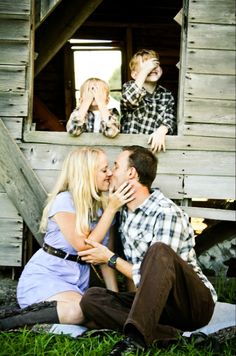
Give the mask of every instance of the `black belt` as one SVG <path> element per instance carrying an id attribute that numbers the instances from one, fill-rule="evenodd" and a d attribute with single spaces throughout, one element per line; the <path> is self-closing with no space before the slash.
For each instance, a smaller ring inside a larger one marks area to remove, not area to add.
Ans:
<path id="1" fill-rule="evenodd" d="M 59 249 L 56 249 L 52 247 L 45 243 L 44 242 L 42 249 L 49 254 L 56 256 L 63 259 L 73 261 L 83 265 L 87 264 L 87 262 L 83 261 L 80 256 L 72 254 L 69 254 Z"/>

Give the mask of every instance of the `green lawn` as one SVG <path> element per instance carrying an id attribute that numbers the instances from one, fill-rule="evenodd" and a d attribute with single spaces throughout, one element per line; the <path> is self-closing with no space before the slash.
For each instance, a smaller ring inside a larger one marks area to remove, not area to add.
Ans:
<path id="1" fill-rule="evenodd" d="M 80 338 L 76 339 L 62 335 L 51 335 L 44 333 L 37 334 L 26 330 L 21 331 L 22 332 L 8 333 L 4 332 L 0 334 L 0 341 L 1 345 L 0 354 L 2 356 L 34 356 L 39 356 L 43 355 L 52 356 L 104 356 L 108 354 L 115 342 L 120 339 L 120 335 L 114 333 L 105 335 L 99 338 L 98 336 L 91 338 Z M 212 350 L 210 345 L 200 348 L 195 346 L 194 342 L 186 344 L 180 342 L 165 349 L 154 347 L 143 353 L 131 354 L 129 355 L 151 356 L 155 356 L 159 355 L 164 356 L 183 356 L 187 355 L 196 356 L 211 356 L 216 354 Z M 227 343 L 222 345 L 218 356 L 226 356 L 235 355 L 236 345 L 236 340 L 231 340 Z"/>
<path id="2" fill-rule="evenodd" d="M 0 332 L 0 356 L 43 356 L 41 355 L 54 356 L 106 356 L 110 351 L 115 343 L 122 337 L 120 334 L 113 332 L 102 335 L 104 336 L 89 337 L 85 338 L 81 337 L 77 339 L 67 336 L 50 334 L 43 332 L 37 333 L 23 328 L 21 331 L 11 332 Z M 217 353 L 213 351 L 210 342 L 201 348 L 193 343 L 193 341 L 188 344 L 182 340 L 175 344 L 166 348 L 153 347 L 143 353 L 131 354 L 129 355 L 150 356 L 155 356 L 159 355 L 164 356 L 211 356 L 215 355 L 224 356 L 234 356 L 236 348 L 236 337 L 226 343 L 222 344 L 220 349 Z M 226 279 L 223 278 L 213 281 L 219 296 L 219 300 L 223 302 L 235 303 L 236 282 L 235 278 Z"/>

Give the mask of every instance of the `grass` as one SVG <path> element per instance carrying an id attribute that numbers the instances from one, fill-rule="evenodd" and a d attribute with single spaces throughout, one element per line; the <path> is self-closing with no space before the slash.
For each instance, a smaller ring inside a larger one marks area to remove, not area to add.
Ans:
<path id="1" fill-rule="evenodd" d="M 102 336 L 73 338 L 69 336 L 50 334 L 43 332 L 34 332 L 26 329 L 22 329 L 14 332 L 0 332 L 0 356 L 76 356 L 105 356 L 110 352 L 114 344 L 122 338 L 120 334 L 115 332 L 107 333 Z M 163 348 L 153 346 L 143 353 L 130 353 L 130 356 L 206 356 L 211 356 L 215 355 L 224 356 L 234 356 L 236 348 L 236 337 L 226 343 L 222 344 L 218 353 L 213 351 L 210 343 L 202 348 L 197 347 L 193 341 L 187 343 L 180 339 L 177 343 L 169 347 Z M 232 278 L 228 279 L 222 277 L 215 280 L 214 283 L 219 296 L 219 300 L 223 302 L 235 303 L 236 279 Z"/>
<path id="2" fill-rule="evenodd" d="M 55 335 L 43 333 L 34 333 L 31 331 L 24 329 L 20 332 L 10 333 L 4 332 L 0 334 L 0 341 L 1 343 L 0 356 L 40 356 L 44 355 L 51 356 L 104 356 L 108 354 L 115 342 L 116 342 L 122 337 L 117 333 L 107 334 L 103 337 L 83 338 L 76 339 L 63 335 Z M 211 350 L 211 346 L 209 345 L 202 349 L 198 349 L 193 342 L 185 344 L 180 341 L 176 344 L 165 348 L 166 349 L 154 347 L 143 353 L 130 354 L 130 355 L 149 356 L 183 356 L 187 355 L 192 356 L 212 356 L 216 354 Z M 231 340 L 222 346 L 220 351 L 219 356 L 231 356 L 235 355 L 234 351 L 236 346 L 235 340 Z"/>

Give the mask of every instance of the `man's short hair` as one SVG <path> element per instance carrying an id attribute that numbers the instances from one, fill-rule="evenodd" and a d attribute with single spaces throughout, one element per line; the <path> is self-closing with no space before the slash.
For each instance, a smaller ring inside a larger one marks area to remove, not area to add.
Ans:
<path id="1" fill-rule="evenodd" d="M 129 159 L 129 166 L 135 168 L 137 172 L 139 177 L 139 181 L 142 185 L 147 186 L 150 191 L 151 187 L 151 186 L 156 176 L 158 160 L 156 156 L 148 149 L 144 147 L 136 145 L 131 145 L 133 146 L 125 146 L 121 149 L 124 151 L 128 151 L 130 152 Z"/>

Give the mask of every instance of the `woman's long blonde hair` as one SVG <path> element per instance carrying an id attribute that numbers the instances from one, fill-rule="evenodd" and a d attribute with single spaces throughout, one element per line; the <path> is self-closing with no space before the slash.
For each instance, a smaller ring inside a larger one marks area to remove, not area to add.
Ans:
<path id="1" fill-rule="evenodd" d="M 79 234 L 89 234 L 90 230 L 90 224 L 91 220 L 97 220 L 97 212 L 99 208 L 104 208 L 107 201 L 106 195 L 98 191 L 96 179 L 96 175 L 98 167 L 98 156 L 105 151 L 97 148 L 88 147 L 78 148 L 71 151 L 64 161 L 61 172 L 53 190 L 47 200 L 45 208 L 44 208 L 40 225 L 40 231 L 45 232 L 47 228 L 48 218 L 48 214 L 54 200 L 58 193 L 66 191 L 71 192 L 76 212 L 76 232 Z"/>

